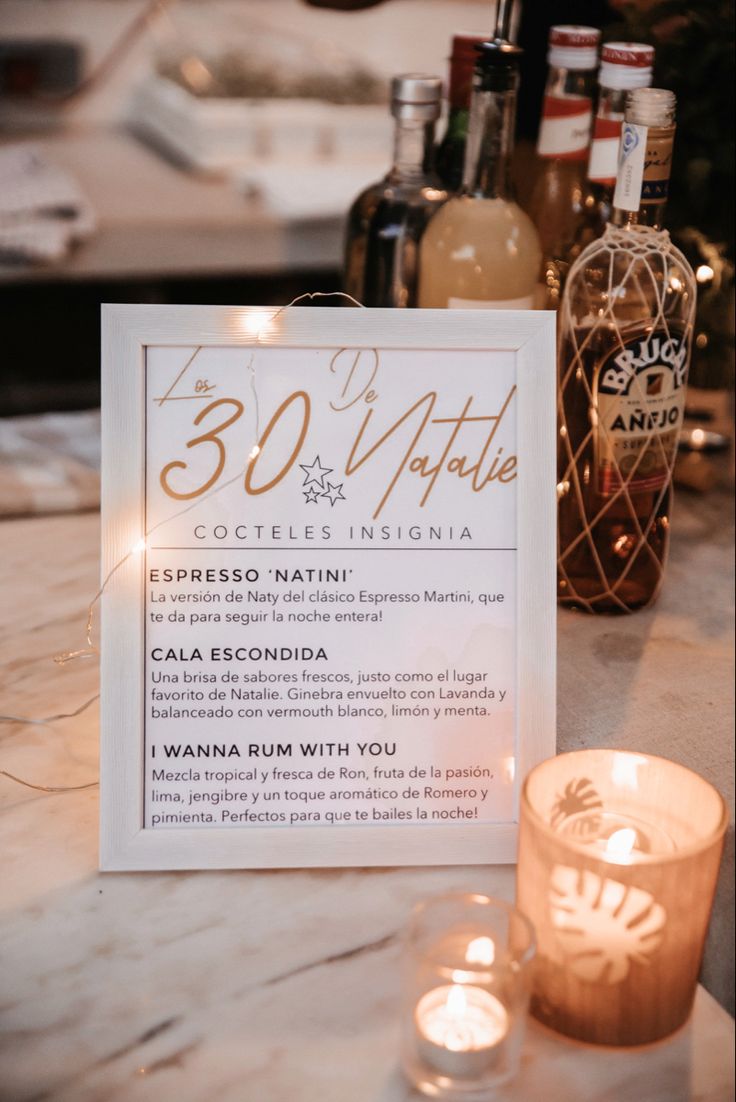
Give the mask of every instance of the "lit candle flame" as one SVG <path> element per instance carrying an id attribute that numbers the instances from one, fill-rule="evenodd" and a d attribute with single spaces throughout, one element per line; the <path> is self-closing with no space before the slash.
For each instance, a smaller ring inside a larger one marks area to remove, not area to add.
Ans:
<path id="1" fill-rule="evenodd" d="M 416 1022 L 421 1038 L 431 1046 L 434 1059 L 443 1060 L 442 1052 L 462 1053 L 472 1061 L 474 1053 L 486 1053 L 504 1039 L 509 1030 L 509 1015 L 502 1003 L 487 991 L 471 984 L 465 985 L 460 983 L 431 990 L 420 999 L 415 1011 Z"/>
<path id="2" fill-rule="evenodd" d="M 623 828 L 613 832 L 607 840 L 605 852 L 607 856 L 621 858 L 626 857 L 630 855 L 635 845 L 637 836 L 635 830 L 631 828 Z"/>
<path id="3" fill-rule="evenodd" d="M 461 985 L 453 985 L 450 990 L 447 997 L 446 1006 L 448 1013 L 454 1017 L 461 1018 L 465 1015 L 467 1008 L 467 1000 L 465 994 Z"/>
<path id="4" fill-rule="evenodd" d="M 476 938 L 469 943 L 466 952 L 466 961 L 470 964 L 478 964 L 486 966 L 490 966 L 494 963 L 495 957 L 495 948 L 492 938 L 485 936 Z"/>

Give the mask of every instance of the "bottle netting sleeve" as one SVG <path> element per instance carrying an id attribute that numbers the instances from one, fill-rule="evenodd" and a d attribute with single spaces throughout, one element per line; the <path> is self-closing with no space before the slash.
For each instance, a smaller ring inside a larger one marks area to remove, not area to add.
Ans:
<path id="1" fill-rule="evenodd" d="M 558 535 L 558 577 L 565 584 L 565 599 L 593 612 L 597 603 L 622 612 L 632 611 L 621 591 L 631 570 L 645 557 L 658 579 L 652 599 L 656 598 L 664 573 L 665 561 L 656 554 L 648 538 L 671 483 L 677 448 L 666 452 L 657 433 L 652 429 L 646 446 L 658 449 L 667 475 L 646 516 L 642 517 L 630 489 L 637 468 L 624 471 L 616 464 L 617 491 L 604 498 L 584 492 L 582 456 L 594 447 L 596 431 L 606 436 L 605 427 L 599 423 L 593 382 L 588 367 L 592 348 L 625 348 L 626 332 L 635 322 L 645 322 L 655 330 L 690 342 L 697 294 L 690 266 L 665 232 L 645 227 L 626 229 L 609 226 L 603 238 L 590 244 L 576 260 L 567 282 L 560 311 L 559 340 L 558 427 L 559 439 L 558 501 L 564 496 L 573 495 L 580 521 L 577 533 L 565 542 Z M 603 562 L 597 539 L 613 510 L 623 511 L 635 537 L 635 546 L 614 570 Z M 582 543 L 596 572 L 598 591 L 595 595 L 580 593 L 569 570 L 570 560 Z M 587 432 L 571 432 L 568 417 L 572 390 L 582 386 L 589 411 Z M 644 387 L 641 378 L 633 379 L 632 387 Z M 641 401 L 647 398 L 642 388 Z"/>

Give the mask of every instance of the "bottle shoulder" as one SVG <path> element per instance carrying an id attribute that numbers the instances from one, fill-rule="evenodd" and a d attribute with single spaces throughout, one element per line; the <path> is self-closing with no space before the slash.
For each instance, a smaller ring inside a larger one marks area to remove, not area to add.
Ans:
<path id="1" fill-rule="evenodd" d="M 561 315 L 561 328 L 588 326 L 617 329 L 638 322 L 689 325 L 693 319 L 697 295 L 695 278 L 687 259 L 672 242 L 667 231 L 642 226 L 619 227 L 609 224 L 602 237 L 587 245 L 572 264 L 566 283 Z"/>
<path id="2" fill-rule="evenodd" d="M 385 184 L 385 180 L 377 181 L 363 189 L 354 199 L 350 206 L 348 213 L 349 222 L 364 219 L 370 216 L 375 209 L 382 196 Z"/>
<path id="3" fill-rule="evenodd" d="M 536 230 L 530 217 L 515 200 L 504 198 L 490 198 L 465 194 L 456 194 L 449 197 L 433 221 L 438 227 L 458 221 L 470 224 L 476 221 L 480 223 L 486 222 L 505 223 L 522 227 L 536 235 Z"/>
<path id="4" fill-rule="evenodd" d="M 469 259 L 471 251 L 475 257 L 502 249 L 505 264 L 525 263 L 531 255 L 535 264 L 541 263 L 541 247 L 538 232 L 529 216 L 516 202 L 503 199 L 492 199 L 463 195 L 450 197 L 431 219 L 426 231 L 427 248 L 433 247 L 444 252 L 464 247 Z"/>
<path id="5" fill-rule="evenodd" d="M 676 291 L 684 288 L 684 283 L 695 285 L 695 278 L 690 263 L 678 247 L 674 245 L 667 230 L 641 226 L 619 227 L 608 222 L 602 235 L 586 244 L 572 265 L 567 282 L 584 277 L 586 273 L 604 266 L 613 270 L 626 263 L 641 269 L 650 269 L 658 278 L 665 272 L 679 271 L 681 287 L 675 287 Z"/>
<path id="6" fill-rule="evenodd" d="M 448 197 L 448 193 L 439 177 L 433 174 L 409 180 L 393 177 L 389 174 L 382 180 L 366 189 L 357 196 L 350 208 L 350 216 L 372 216 L 379 206 L 402 205 L 416 207 L 439 206 L 445 203 Z"/>
<path id="7" fill-rule="evenodd" d="M 439 307 L 473 301 L 485 303 L 525 300 L 533 297 L 541 261 L 539 238 L 532 222 L 516 203 L 500 199 L 488 199 L 454 195 L 432 218 L 422 239 L 420 253 L 420 305 Z"/>

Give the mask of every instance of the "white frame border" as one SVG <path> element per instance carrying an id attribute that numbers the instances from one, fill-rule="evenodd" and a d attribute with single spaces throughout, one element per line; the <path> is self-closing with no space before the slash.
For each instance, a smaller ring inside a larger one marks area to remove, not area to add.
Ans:
<path id="1" fill-rule="evenodd" d="M 100 867 L 104 870 L 382 866 L 505 863 L 515 861 L 520 783 L 532 766 L 555 753 L 556 641 L 556 566 L 555 435 L 556 411 L 555 314 L 546 311 L 432 310 L 372 310 L 290 307 L 279 314 L 278 326 L 258 337 L 258 344 L 292 347 L 361 347 L 502 350 L 515 352 L 517 392 L 517 452 L 524 457 L 518 474 L 517 607 L 517 739 L 515 820 L 508 823 L 289 828 L 143 830 L 144 710 L 144 643 L 143 556 L 130 556 L 109 581 L 102 599 L 100 797 Z M 247 317 L 279 311 L 278 307 L 102 305 L 102 579 L 123 559 L 142 534 L 145 496 L 145 352 L 147 346 L 255 346 L 257 339 L 246 325 Z"/>

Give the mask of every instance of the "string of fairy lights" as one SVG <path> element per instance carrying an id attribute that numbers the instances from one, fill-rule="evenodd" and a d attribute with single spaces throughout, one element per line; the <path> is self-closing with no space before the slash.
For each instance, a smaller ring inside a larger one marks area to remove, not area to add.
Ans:
<path id="1" fill-rule="evenodd" d="M 132 557 L 142 554 L 147 548 L 149 538 L 161 526 L 172 522 L 221 492 L 244 476 L 248 464 L 260 453 L 260 412 L 254 352 L 246 366 L 254 402 L 254 443 L 248 455 L 246 467 L 207 493 L 151 527 L 134 544 L 110 569 L 87 607 L 85 634 L 86 646 L 78 649 L 64 651 L 53 656 L 54 664 L 62 666 L 74 661 L 98 658 L 100 651 L 93 637 L 95 609 L 115 575 Z M 260 344 L 262 334 L 271 328 L 280 315 L 301 302 L 327 298 L 342 298 L 359 308 L 364 308 L 362 303 L 343 291 L 328 292 L 308 292 L 299 295 L 271 314 L 260 313 L 247 315 L 257 323 L 252 330 L 253 341 L 256 346 Z M 0 713 L 0 724 L 15 726 L 50 726 L 57 722 L 78 717 L 100 699 L 99 691 L 73 711 L 38 718 Z M 62 793 L 98 787 L 98 780 L 75 785 L 44 785 L 33 782 L 0 768 L 0 776 L 18 785 L 43 793 Z M 184 369 L 190 366 L 204 346 L 197 346 Z M 378 361 L 379 357 L 378 349 L 373 349 Z"/>

